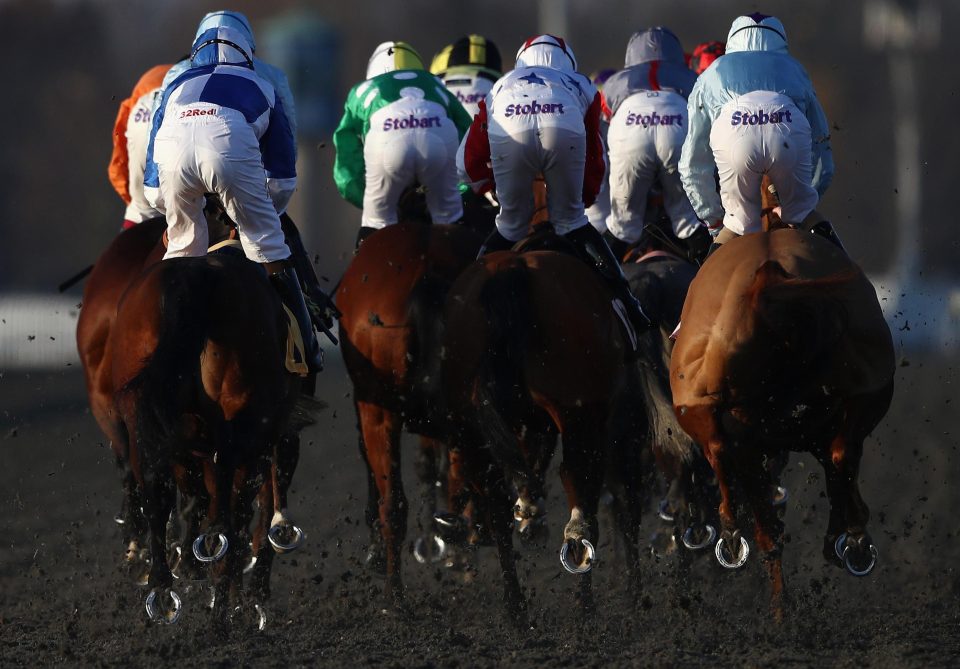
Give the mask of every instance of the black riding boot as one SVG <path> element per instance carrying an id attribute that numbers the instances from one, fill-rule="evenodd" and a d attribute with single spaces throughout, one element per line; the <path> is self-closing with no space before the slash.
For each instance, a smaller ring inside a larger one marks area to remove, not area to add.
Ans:
<path id="1" fill-rule="evenodd" d="M 359 248 L 365 239 L 380 229 L 371 227 L 361 226 L 358 231 L 355 244 L 355 250 Z"/>
<path id="2" fill-rule="evenodd" d="M 333 320 L 340 317 L 339 311 L 320 285 L 314 267 L 304 246 L 297 227 L 285 212 L 280 216 L 281 224 L 286 243 L 291 252 L 290 260 L 297 273 L 307 302 L 307 306 L 313 322 L 318 331 L 329 333 L 333 325 Z"/>
<path id="3" fill-rule="evenodd" d="M 829 221 L 824 220 L 811 227 L 810 232 L 826 239 L 838 247 L 842 251 L 847 254 L 846 250 L 835 230 Z"/>
<path id="4" fill-rule="evenodd" d="M 478 253 L 478 258 L 490 253 L 498 251 L 511 249 L 515 243 L 502 236 L 497 229 L 494 229 L 485 240 Z"/>
<path id="5" fill-rule="evenodd" d="M 272 273 L 267 269 L 270 282 L 279 295 L 284 305 L 293 313 L 302 336 L 305 350 L 305 361 L 311 373 L 321 372 L 323 368 L 323 357 L 304 298 L 296 270 L 290 265 L 289 260 L 283 262 L 282 268 Z"/>
<path id="6" fill-rule="evenodd" d="M 623 303 L 628 317 L 637 333 L 642 333 L 654 327 L 631 290 L 620 264 L 599 232 L 592 225 L 587 224 L 565 235 L 565 238 L 574 243 L 611 288 L 615 296 Z"/>

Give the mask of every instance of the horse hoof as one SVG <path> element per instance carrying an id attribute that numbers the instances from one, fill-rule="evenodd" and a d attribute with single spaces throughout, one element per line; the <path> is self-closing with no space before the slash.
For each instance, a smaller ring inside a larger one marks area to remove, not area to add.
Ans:
<path id="1" fill-rule="evenodd" d="M 182 605 L 180 597 L 172 589 L 168 591 L 173 608 L 161 611 L 158 607 L 158 593 L 157 589 L 152 589 L 146 599 L 145 606 L 148 617 L 152 622 L 156 622 L 162 624 L 174 624 L 179 620 L 182 609 Z"/>
<path id="2" fill-rule="evenodd" d="M 571 560 L 569 554 L 570 550 L 576 546 L 576 539 L 567 539 L 560 548 L 560 560 L 562 565 L 566 571 L 572 574 L 583 574 L 592 570 L 595 559 L 595 550 L 593 544 L 586 539 L 581 539 L 580 541 L 584 549 L 584 553 L 582 559 L 578 562 Z"/>
<path id="3" fill-rule="evenodd" d="M 436 511 L 433 516 L 433 521 L 438 537 L 443 539 L 446 543 L 459 544 L 466 542 L 469 531 L 468 525 L 466 519 L 460 515 L 443 511 Z"/>
<path id="4" fill-rule="evenodd" d="M 745 538 L 741 536 L 739 539 L 739 553 L 731 555 L 731 559 L 729 561 L 725 555 L 726 549 L 726 543 L 723 537 L 717 540 L 715 547 L 715 556 L 720 565 L 728 569 L 737 569 L 743 566 L 746 562 L 750 552 L 749 546 Z"/>
<path id="5" fill-rule="evenodd" d="M 243 569 L 243 573 L 246 574 L 250 573 L 254 568 L 257 562 L 257 555 L 252 555 Z"/>
<path id="6" fill-rule="evenodd" d="M 694 537 L 694 526 L 692 525 L 686 529 L 682 537 L 682 543 L 688 550 L 697 551 L 704 549 L 713 544 L 717 537 L 717 531 L 711 524 L 706 524 L 701 528 L 707 533 L 703 541 L 697 542 Z"/>
<path id="7" fill-rule="evenodd" d="M 293 524 L 278 524 L 271 527 L 268 533 L 268 539 L 271 545 L 278 554 L 282 554 L 291 552 L 301 547 L 305 538 L 305 533 L 297 526 Z"/>
<path id="8" fill-rule="evenodd" d="M 448 553 L 446 542 L 439 535 L 433 534 L 427 538 L 418 537 L 414 543 L 413 548 L 413 555 L 419 564 L 434 564 L 444 561 Z"/>
<path id="9" fill-rule="evenodd" d="M 218 541 L 218 547 L 215 553 L 211 554 L 205 553 L 206 547 L 206 541 L 209 535 L 205 534 L 199 535 L 193 543 L 192 550 L 195 557 L 198 561 L 205 563 L 210 563 L 218 561 L 223 558 L 227 551 L 229 546 L 228 538 L 222 533 L 218 533 L 216 537 Z"/>
<path id="10" fill-rule="evenodd" d="M 661 520 L 667 523 L 673 523 L 675 519 L 674 514 L 670 510 L 669 501 L 665 498 L 660 500 L 658 507 L 658 515 Z"/>
<path id="11" fill-rule="evenodd" d="M 834 548 L 837 559 L 843 561 L 843 555 L 846 545 L 847 533 L 841 533 L 837 538 L 834 545 Z"/>
<path id="12" fill-rule="evenodd" d="M 789 491 L 783 486 L 777 485 L 773 494 L 772 503 L 775 506 L 784 506 L 789 499 Z"/>
<path id="13" fill-rule="evenodd" d="M 863 577 L 869 575 L 873 570 L 877 562 L 878 556 L 878 548 L 871 542 L 865 549 L 861 543 L 856 547 L 848 545 L 844 547 L 841 558 L 845 567 L 850 574 L 857 577 Z"/>

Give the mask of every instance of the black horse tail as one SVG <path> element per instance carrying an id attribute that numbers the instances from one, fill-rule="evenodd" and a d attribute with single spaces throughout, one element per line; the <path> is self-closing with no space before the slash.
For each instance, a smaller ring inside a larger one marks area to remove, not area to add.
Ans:
<path id="1" fill-rule="evenodd" d="M 449 280 L 428 271 L 415 284 L 409 297 L 408 318 L 411 328 L 411 339 L 409 349 L 411 357 L 408 376 L 411 388 L 416 389 L 420 396 L 416 399 L 423 407 L 423 414 L 428 420 L 440 413 L 437 403 L 441 397 L 441 382 L 442 348 L 444 337 L 444 323 L 443 314 L 445 300 L 451 285 Z"/>
<path id="2" fill-rule="evenodd" d="M 673 400 L 669 380 L 669 346 L 667 338 L 659 328 L 639 336 L 639 361 L 641 369 L 640 380 L 653 448 L 664 452 L 685 463 L 691 463 L 695 456 L 695 445 L 680 425 L 673 409 Z"/>
<path id="3" fill-rule="evenodd" d="M 848 315 L 843 303 L 832 296 L 832 289 L 855 279 L 858 275 L 854 270 L 816 279 L 806 279 L 790 275 L 777 261 L 766 261 L 758 270 L 748 293 L 752 300 L 759 326 L 766 330 L 772 342 L 786 354 L 780 357 L 791 360 L 791 368 L 814 371 L 829 363 L 837 343 L 848 329 Z"/>
<path id="4" fill-rule="evenodd" d="M 531 282 L 528 268 L 519 258 L 514 264 L 495 273 L 484 285 L 479 299 L 487 321 L 487 344 L 479 364 L 476 397 L 478 416 L 482 435 L 495 459 L 501 464 L 519 485 L 529 485 L 534 479 L 520 449 L 516 433 L 511 425 L 531 403 L 525 391 L 524 368 L 532 327 L 529 290 Z"/>
<path id="5" fill-rule="evenodd" d="M 138 375 L 128 382 L 120 392 L 136 397 L 137 433 L 139 443 L 154 445 L 161 452 L 169 453 L 173 438 L 182 424 L 182 415 L 188 402 L 200 392 L 200 355 L 206 344 L 209 324 L 208 304 L 216 285 L 210 265 L 203 259 L 185 259 L 176 261 L 166 261 L 156 269 L 162 274 L 158 279 L 162 284 L 160 300 L 160 323 L 157 346 Z"/>

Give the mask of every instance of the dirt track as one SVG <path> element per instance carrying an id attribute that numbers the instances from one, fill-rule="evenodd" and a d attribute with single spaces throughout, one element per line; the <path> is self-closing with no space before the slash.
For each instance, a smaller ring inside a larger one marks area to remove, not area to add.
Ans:
<path id="1" fill-rule="evenodd" d="M 573 666 L 650 665 L 797 666 L 956 666 L 960 661 L 960 538 L 957 523 L 960 428 L 955 417 L 958 361 L 914 360 L 898 369 L 894 408 L 868 444 L 861 475 L 863 494 L 874 515 L 870 526 L 882 560 L 872 576 L 860 580 L 825 565 L 819 553 L 827 514 L 821 471 L 809 458 L 793 456 L 786 481 L 791 493 L 784 564 L 793 603 L 787 623 L 775 630 L 766 616 L 765 579 L 755 558 L 742 573 L 721 573 L 713 560 L 701 559 L 695 566 L 687 609 L 665 605 L 673 562 L 649 559 L 645 571 L 645 598 L 638 608 L 628 602 L 608 524 L 603 525 L 595 583 L 600 612 L 583 623 L 572 609 L 573 577 L 563 573 L 556 555 L 564 519 L 556 476 L 552 476 L 551 537 L 543 548 L 519 546 L 521 579 L 532 601 L 531 630 L 512 629 L 499 604 L 500 583 L 492 548 L 480 552 L 480 576 L 470 585 L 439 569 L 421 567 L 408 557 L 404 571 L 413 616 L 405 619 L 381 613 L 381 581 L 360 567 L 367 536 L 362 519 L 364 490 L 347 379 L 337 360 L 325 374 L 318 394 L 332 404 L 316 426 L 304 432 L 304 447 L 292 494 L 293 516 L 310 534 L 305 548 L 276 562 L 268 630 L 261 634 L 236 631 L 226 640 L 212 636 L 199 592 L 186 595 L 184 620 L 173 628 L 148 625 L 142 604 L 144 594 L 116 570 L 122 546 L 112 518 L 119 507 L 119 485 L 109 453 L 87 408 L 81 375 L 73 367 L 63 373 L 5 374 L 0 377 L 0 508 L 5 512 L 0 527 L 0 664 L 169 666 L 186 658 L 197 665 Z M 416 493 L 411 470 L 407 490 L 415 508 Z"/>

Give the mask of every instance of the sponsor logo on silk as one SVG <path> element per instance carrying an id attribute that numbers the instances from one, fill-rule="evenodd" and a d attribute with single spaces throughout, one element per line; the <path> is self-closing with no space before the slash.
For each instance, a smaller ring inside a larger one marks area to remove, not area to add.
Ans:
<path id="1" fill-rule="evenodd" d="M 209 108 L 207 109 L 189 109 L 182 111 L 179 118 L 195 117 L 202 116 L 210 116 L 217 115 L 217 108 Z"/>
<path id="2" fill-rule="evenodd" d="M 536 101 L 531 102 L 533 103 L 521 104 L 520 103 L 507 105 L 504 111 L 505 117 L 547 114 L 564 114 L 563 103 L 549 103 L 541 104 Z"/>
<path id="3" fill-rule="evenodd" d="M 419 118 L 411 115 L 406 118 L 389 118 L 384 120 L 383 127 L 384 131 L 403 129 L 428 128 L 441 127 L 441 120 L 439 116 L 423 117 Z"/>
<path id="4" fill-rule="evenodd" d="M 731 119 L 731 126 L 745 125 L 762 125 L 771 124 L 792 123 L 791 112 L 790 110 L 773 111 L 768 113 L 762 110 L 753 113 L 737 111 L 733 112 Z"/>
<path id="5" fill-rule="evenodd" d="M 626 126 L 638 125 L 646 128 L 659 125 L 664 126 L 683 126 L 683 119 L 681 114 L 674 114 L 660 115 L 655 111 L 650 114 L 629 113 L 626 120 Z"/>
<path id="6" fill-rule="evenodd" d="M 460 91 L 456 91 L 456 96 L 458 100 L 462 103 L 471 104 L 477 104 L 485 98 L 485 94 L 476 92 L 470 93 L 466 95 Z"/>

